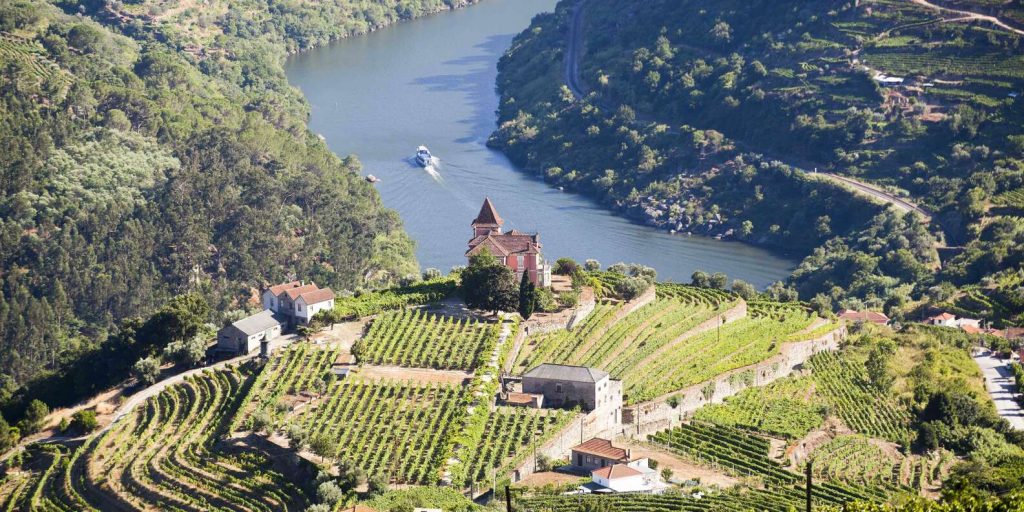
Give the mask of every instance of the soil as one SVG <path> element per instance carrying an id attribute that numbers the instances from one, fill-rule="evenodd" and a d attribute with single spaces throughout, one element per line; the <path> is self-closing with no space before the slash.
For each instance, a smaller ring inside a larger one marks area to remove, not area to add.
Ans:
<path id="1" fill-rule="evenodd" d="M 547 485 L 559 486 L 577 482 L 586 481 L 586 479 L 576 475 L 549 471 L 530 474 L 515 485 L 519 486 L 535 488 Z"/>
<path id="2" fill-rule="evenodd" d="M 468 382 L 472 377 L 472 373 L 459 370 L 440 370 L 391 366 L 364 365 L 355 369 L 354 374 L 360 378 L 375 380 L 383 380 L 387 379 L 405 381 L 411 380 L 420 383 L 435 383 L 461 385 Z"/>
<path id="3" fill-rule="evenodd" d="M 672 480 L 699 480 L 702 485 L 711 485 L 723 488 L 732 487 L 740 483 L 740 480 L 725 473 L 689 462 L 672 453 L 650 445 L 627 440 L 619 439 L 616 444 L 630 450 L 632 459 L 643 458 L 652 459 L 658 461 L 658 470 L 667 467 L 673 470 Z"/>

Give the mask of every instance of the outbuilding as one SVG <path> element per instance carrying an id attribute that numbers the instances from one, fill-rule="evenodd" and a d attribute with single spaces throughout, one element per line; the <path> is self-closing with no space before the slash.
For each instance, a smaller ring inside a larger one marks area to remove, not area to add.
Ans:
<path id="1" fill-rule="evenodd" d="M 217 341 L 217 351 L 239 355 L 248 354 L 260 348 L 261 342 L 265 340 L 268 342 L 280 336 L 283 327 L 287 321 L 284 317 L 276 314 L 269 310 L 265 310 L 235 322 L 223 328 L 218 332 Z"/>

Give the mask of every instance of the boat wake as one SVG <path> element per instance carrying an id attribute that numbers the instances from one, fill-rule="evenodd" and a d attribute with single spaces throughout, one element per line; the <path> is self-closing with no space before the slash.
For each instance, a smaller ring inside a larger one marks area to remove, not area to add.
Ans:
<path id="1" fill-rule="evenodd" d="M 431 157 L 430 161 L 427 165 L 423 167 L 426 172 L 438 183 L 444 183 L 444 180 L 442 176 L 439 171 L 440 167 L 440 159 L 436 157 Z"/>

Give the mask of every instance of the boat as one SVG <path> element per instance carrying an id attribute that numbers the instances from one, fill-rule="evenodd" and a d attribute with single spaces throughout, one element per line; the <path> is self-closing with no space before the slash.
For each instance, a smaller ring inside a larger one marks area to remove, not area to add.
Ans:
<path id="1" fill-rule="evenodd" d="M 369 174 L 365 177 L 366 181 L 367 181 L 371 183 L 375 183 L 379 181 L 379 178 L 372 174 Z"/>
<path id="2" fill-rule="evenodd" d="M 415 157 L 416 161 L 420 166 L 425 167 L 431 164 L 432 160 L 432 156 L 430 152 L 427 147 L 421 145 L 417 149 Z"/>

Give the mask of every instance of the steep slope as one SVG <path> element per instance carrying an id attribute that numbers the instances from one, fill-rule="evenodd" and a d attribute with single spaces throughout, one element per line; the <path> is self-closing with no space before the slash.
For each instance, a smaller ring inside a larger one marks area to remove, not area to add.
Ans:
<path id="1" fill-rule="evenodd" d="M 501 125 L 490 140 L 518 163 L 561 186 L 594 195 L 609 206 L 641 221 L 675 230 L 724 235 L 809 256 L 792 280 L 806 297 L 823 292 L 835 298 L 852 296 L 878 303 L 917 297 L 935 281 L 976 282 L 986 275 L 1019 266 L 1023 256 L 1012 246 L 1023 237 L 1014 200 L 1024 177 L 1022 108 L 1021 35 L 984 21 L 949 15 L 910 1 L 841 2 L 764 4 L 757 2 L 619 2 L 590 0 L 561 3 L 554 14 L 541 16 L 515 42 L 500 64 Z M 931 218 L 889 210 L 843 183 L 814 173 L 828 171 L 906 197 L 929 213 Z M 948 268 L 935 277 L 939 249 Z M 879 74 L 903 80 L 900 86 L 887 86 Z M 967 246 L 961 256 L 944 246 Z M 912 292 L 900 284 L 917 284 Z"/>
<path id="2" fill-rule="evenodd" d="M 308 109 L 298 91 L 287 85 L 281 65 L 287 53 L 428 13 L 468 4 L 470 0 L 359 1 L 318 4 L 303 2 L 118 2 L 21 0 L 0 6 L 0 192 L 0 366 L 6 390 L 54 370 L 94 349 L 124 318 L 148 315 L 172 295 L 200 290 L 220 314 L 246 305 L 254 287 L 293 274 L 339 290 L 389 283 L 417 270 L 411 243 L 394 212 L 384 209 L 375 190 L 360 179 L 357 159 L 337 157 L 305 127 Z"/>

